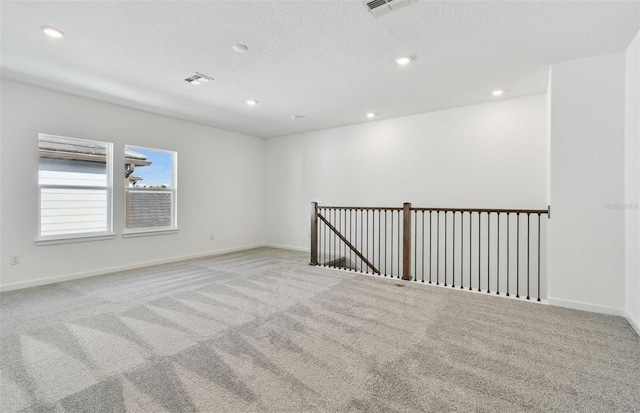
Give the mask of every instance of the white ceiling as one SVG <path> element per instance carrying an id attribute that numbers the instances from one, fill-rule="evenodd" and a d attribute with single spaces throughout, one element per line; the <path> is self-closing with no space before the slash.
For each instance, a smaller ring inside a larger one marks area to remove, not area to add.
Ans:
<path id="1" fill-rule="evenodd" d="M 382 16 L 372 17 L 363 1 L 165 1 L 1 2 L 2 76 L 7 78 L 252 135 L 269 137 L 366 122 L 365 112 L 376 112 L 383 119 L 496 100 L 490 92 L 498 87 L 507 90 L 501 99 L 546 92 L 549 64 L 624 50 L 640 27 L 640 1 L 543 2 L 507 1 L 488 2 L 472 1 L 465 2 L 421 0 Z M 45 37 L 39 28 L 44 25 L 56 26 L 67 34 L 61 40 Z M 183 80 L 198 71 L 216 79 L 198 87 Z M 394 59 L 401 55 L 415 55 L 416 60 L 404 68 L 395 64 Z M 248 45 L 249 52 L 241 54 L 231 49 L 236 42 Z M 260 101 L 255 107 L 246 106 L 246 98 Z M 292 120 L 291 115 L 304 115 L 304 119 Z"/>

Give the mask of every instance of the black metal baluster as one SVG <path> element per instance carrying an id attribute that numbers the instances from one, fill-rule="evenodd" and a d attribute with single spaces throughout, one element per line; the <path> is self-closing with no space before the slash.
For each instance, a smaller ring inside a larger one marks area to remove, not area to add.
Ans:
<path id="1" fill-rule="evenodd" d="M 342 246 L 343 242 L 338 236 L 338 249 L 337 253 L 338 255 L 338 259 L 337 263 L 340 269 L 341 266 L 340 263 L 342 260 L 343 255 L 342 250 Z M 342 217 L 343 215 L 343 209 L 339 207 L 338 212 L 338 224 L 337 228 L 339 232 L 343 233 L 343 227 L 342 229 L 343 221 Z"/>
<path id="2" fill-rule="evenodd" d="M 352 209 L 348 208 L 349 209 L 345 208 L 345 231 L 343 235 L 351 242 L 352 226 Z M 349 260 L 348 261 L 350 267 L 352 262 L 352 252 L 350 248 L 347 256 L 345 253 L 345 261 Z M 351 268 L 345 268 L 351 272 Z M 348 216 L 348 221 L 347 219 Z M 346 263 L 345 266 L 346 267 Z"/>
<path id="3" fill-rule="evenodd" d="M 351 241 L 356 249 L 360 251 L 361 249 L 358 245 L 358 216 L 361 211 L 357 209 L 354 209 L 354 239 L 352 240 Z M 358 263 L 357 263 L 359 256 L 355 255 L 353 264 L 354 268 L 353 270 L 358 273 Z M 361 272 L 361 268 L 360 266 L 360 270 Z"/>
<path id="4" fill-rule="evenodd" d="M 340 243 L 342 242 L 339 236 L 336 240 L 336 243 L 333 250 L 335 254 L 334 261 L 334 267 L 339 260 L 342 253 Z M 333 222 L 332 222 L 337 231 L 341 231 L 341 216 L 342 214 L 340 209 L 336 208 L 334 211 L 334 215 L 337 214 L 337 216 Z M 346 232 L 342 234 L 346 237 L 347 236 Z M 336 237 L 336 233 L 334 231 L 334 238 Z"/>
<path id="5" fill-rule="evenodd" d="M 338 231 L 343 234 L 347 233 L 346 232 L 346 209 L 342 208 L 338 209 L 339 216 L 339 220 Z M 344 242 L 340 239 L 339 240 L 338 256 L 339 262 L 344 262 L 344 264 L 339 266 L 346 270 L 346 249 L 343 253 L 343 246 Z M 344 219 L 343 217 L 344 214 Z"/>
<path id="6" fill-rule="evenodd" d="M 516 270 L 517 278 L 517 285 L 516 298 L 519 298 L 519 269 L 520 271 L 519 260 L 520 256 L 519 252 L 520 236 L 519 237 L 520 232 L 519 227 L 520 229 L 520 221 L 519 217 L 520 213 L 517 213 L 517 272 Z"/>
<path id="7" fill-rule="evenodd" d="M 360 210 L 360 245 L 359 250 L 362 251 L 364 244 L 364 225 L 363 221 L 364 215 L 364 210 Z M 360 272 L 362 272 L 362 268 L 364 267 L 364 263 L 361 257 L 361 268 Z"/>
<path id="8" fill-rule="evenodd" d="M 358 210 L 354 208 L 354 213 L 353 232 L 353 236 L 352 234 L 353 239 L 351 241 L 356 249 L 358 246 Z M 357 271 L 357 261 L 358 259 L 357 254 L 354 258 L 354 271 L 358 272 Z"/>
<path id="9" fill-rule="evenodd" d="M 371 251 L 371 263 L 375 265 L 375 257 L 376 259 L 375 252 L 375 210 L 371 208 L 371 233 L 370 237 Z M 376 274 L 374 273 L 372 269 L 372 274 Z"/>
<path id="10" fill-rule="evenodd" d="M 352 223 L 351 223 L 353 230 L 351 237 L 354 238 L 349 240 L 357 250 L 358 246 L 357 243 L 358 221 L 358 209 L 354 209 L 353 212 Z M 359 257 L 353 252 L 352 264 L 354 272 L 358 272 L 358 266 L 357 262 Z"/>
<path id="11" fill-rule="evenodd" d="M 387 240 L 388 236 L 387 231 L 387 210 L 385 210 L 384 220 L 385 226 L 385 238 L 384 236 L 385 242 L 385 246 L 384 250 L 385 254 L 385 268 L 384 275 L 386 278 L 388 272 L 387 265 L 388 261 L 387 260 Z"/>
<path id="12" fill-rule="evenodd" d="M 342 247 L 341 243 L 342 243 L 341 239 L 337 236 L 337 248 L 335 265 L 339 268 L 340 259 L 342 254 Z M 337 223 L 336 227 L 338 231 L 341 231 L 342 211 L 341 209 L 337 209 Z"/>
<path id="13" fill-rule="evenodd" d="M 357 239 L 354 235 L 357 231 L 357 209 L 349 209 L 349 235 L 348 240 L 355 246 L 354 238 Z M 353 253 L 350 247 L 349 250 L 350 255 L 349 260 L 349 266 L 350 266 L 349 270 L 352 271 L 357 272 L 357 259 L 358 259 L 357 255 Z"/>
<path id="14" fill-rule="evenodd" d="M 424 240 L 424 236 L 425 232 L 424 227 L 424 219 L 425 215 L 424 214 L 424 210 L 422 210 L 422 249 L 421 247 L 422 254 L 421 252 L 422 263 L 421 267 L 422 271 L 422 283 L 424 283 L 424 251 L 425 247 Z"/>
<path id="15" fill-rule="evenodd" d="M 350 267 L 352 263 L 350 262 L 347 264 L 347 244 L 343 242 L 344 246 L 344 251 L 345 263 L 344 268 L 347 269 L 347 265 L 349 265 Z M 345 231 L 346 233 L 347 221 L 347 210 L 345 207 L 344 212 L 344 225 Z M 351 251 L 350 247 L 349 250 L 350 251 Z M 349 242 L 351 242 L 350 239 Z M 350 269 L 349 269 L 350 271 L 352 270 Z"/>
<path id="16" fill-rule="evenodd" d="M 529 300 L 530 298 L 530 213 L 527 213 L 527 294 L 526 299 Z"/>
<path id="17" fill-rule="evenodd" d="M 325 256 L 324 254 L 325 262 L 325 266 L 329 266 L 328 265 L 330 261 L 330 244 L 331 234 L 327 225 L 325 223 L 325 230 L 326 234 L 325 239 L 325 243 L 327 246 L 327 248 L 325 248 Z M 327 218 L 327 220 L 330 220 L 330 212 L 329 210 L 325 210 L 325 218 Z"/>
<path id="18" fill-rule="evenodd" d="M 447 234 L 448 230 L 447 219 L 447 215 L 448 211 L 444 211 L 444 248 L 445 246 L 444 253 L 444 285 L 446 288 L 447 284 Z"/>
<path id="19" fill-rule="evenodd" d="M 343 235 L 346 231 L 346 209 L 340 208 L 339 211 L 339 225 L 338 229 Z M 341 239 L 339 242 L 339 262 L 345 262 L 340 268 L 346 269 L 346 249 L 343 253 L 343 246 L 347 246 Z M 341 259 L 344 257 L 344 260 Z M 344 214 L 344 219 L 343 217 Z"/>
<path id="20" fill-rule="evenodd" d="M 393 219 L 396 211 L 392 210 L 391 211 L 391 274 L 388 275 L 392 278 L 393 278 Z"/>
<path id="21" fill-rule="evenodd" d="M 381 272 L 382 270 L 382 265 L 381 267 L 382 262 L 381 255 L 381 217 L 382 211 L 378 209 L 378 233 L 379 237 L 378 242 L 378 268 Z"/>
<path id="22" fill-rule="evenodd" d="M 325 231 L 325 237 L 324 241 L 325 245 L 324 260 L 324 265 L 326 268 L 327 264 L 327 255 L 329 251 L 327 248 L 327 240 L 330 236 L 329 232 L 328 231 L 329 229 L 327 225 L 323 222 L 324 223 Z M 323 216 L 328 217 L 327 211 L 325 208 Z"/>
<path id="23" fill-rule="evenodd" d="M 357 248 L 357 216 L 359 210 L 355 209 L 350 210 L 349 219 L 350 219 L 349 223 L 350 233 L 349 241 Z M 356 254 L 349 248 L 351 256 L 350 259 L 350 263 L 353 268 L 351 268 L 352 271 L 357 272 L 357 262 L 358 258 Z"/>
<path id="24" fill-rule="evenodd" d="M 412 211 L 414 216 L 414 269 L 413 274 L 416 275 L 412 278 L 415 280 L 417 279 L 417 273 L 418 275 L 417 268 L 417 238 L 418 240 L 417 233 L 417 227 L 418 229 L 417 222 L 418 216 L 417 211 Z"/>
<path id="25" fill-rule="evenodd" d="M 332 260 L 332 240 L 333 236 L 331 231 L 328 229 L 328 259 L 327 266 L 330 267 Z M 327 218 L 331 223 L 332 219 L 332 210 L 327 210 Z"/>
<path id="26" fill-rule="evenodd" d="M 452 282 L 451 287 L 455 288 L 455 233 L 456 212 L 454 210 L 453 212 L 453 227 L 452 232 L 453 236 L 452 245 Z"/>
<path id="27" fill-rule="evenodd" d="M 487 248 L 487 284 L 488 282 L 487 289 L 487 293 L 490 293 L 490 219 L 491 213 L 487 211 L 487 241 L 488 239 Z"/>
<path id="28" fill-rule="evenodd" d="M 328 227 L 325 222 L 325 243 L 326 245 L 324 259 L 325 257 L 325 266 L 328 266 L 330 257 L 330 244 L 331 234 Z M 325 210 L 325 217 L 330 220 L 330 211 L 326 209 Z"/>
<path id="29" fill-rule="evenodd" d="M 397 233 L 397 239 L 398 259 L 397 268 L 398 270 L 397 274 L 397 278 L 401 278 L 400 264 L 402 261 L 401 257 L 402 257 L 400 250 L 401 248 L 401 240 L 402 240 L 400 232 L 401 230 L 401 211 L 398 211 L 397 214 L 398 218 Z"/>
<path id="30" fill-rule="evenodd" d="M 334 268 L 336 267 L 339 253 L 338 248 L 339 250 L 339 243 L 338 245 L 339 239 L 335 231 L 334 232 L 334 246 L 333 251 L 334 257 L 332 261 L 333 265 L 332 267 Z M 336 227 L 337 228 L 338 227 L 339 217 L 339 212 L 336 208 L 333 211 L 334 218 L 334 222 L 333 223 Z"/>
<path id="31" fill-rule="evenodd" d="M 464 211 L 461 211 L 461 226 L 460 224 L 461 232 L 461 255 L 460 253 L 461 261 L 461 272 L 460 289 L 464 289 L 463 283 L 464 277 L 464 270 L 463 272 L 464 264 L 464 215 Z"/>
<path id="32" fill-rule="evenodd" d="M 537 274 L 538 280 L 537 278 L 538 283 L 537 294 L 537 301 L 539 302 L 541 301 L 540 296 L 540 233 L 541 215 L 542 214 L 538 213 L 538 238 L 537 259 Z"/>
<path id="33" fill-rule="evenodd" d="M 366 252 L 365 255 L 368 260 L 369 256 L 369 211 L 367 208 L 366 213 L 366 221 L 365 240 L 366 240 L 365 244 L 365 248 Z M 368 274 L 369 272 L 369 268 L 367 264 L 366 269 L 366 273 Z"/>
<path id="34" fill-rule="evenodd" d="M 473 212 L 469 210 L 469 259 L 469 289 L 471 292 L 472 288 L 472 220 Z"/>
<path id="35" fill-rule="evenodd" d="M 437 246 L 436 253 L 437 251 L 436 258 L 436 263 L 437 263 L 436 267 L 437 271 L 436 270 L 437 281 L 436 285 L 439 285 L 439 242 L 440 224 L 439 217 L 440 211 L 437 211 L 437 217 L 436 215 L 437 221 L 437 240 L 436 244 Z"/>
<path id="36" fill-rule="evenodd" d="M 481 290 L 481 213 L 479 210 L 478 215 L 478 281 L 479 283 L 478 288 L 478 292 L 482 291 Z"/>
<path id="37" fill-rule="evenodd" d="M 510 214 L 511 213 L 507 212 L 507 241 L 506 239 L 507 245 L 507 253 L 506 251 L 507 259 L 507 287 L 506 296 L 509 297 L 509 291 L 510 271 L 510 267 L 509 263 L 510 255 L 510 229 L 509 231 L 510 223 Z"/>
<path id="38" fill-rule="evenodd" d="M 500 212 L 498 212 L 497 215 L 497 268 L 497 289 L 496 294 L 499 295 L 500 293 L 499 283 L 500 277 L 500 242 L 499 238 L 500 234 Z"/>
<path id="39" fill-rule="evenodd" d="M 350 241 L 357 250 L 358 247 L 358 215 L 359 211 L 358 209 L 354 209 L 353 231 L 352 238 Z M 358 272 L 358 256 L 354 254 L 355 255 L 353 259 L 353 271 Z"/>
<path id="40" fill-rule="evenodd" d="M 323 246 L 324 238 L 323 221 L 319 219 L 318 220 L 318 224 L 319 226 L 318 231 L 319 239 L 318 246 L 320 251 L 324 252 Z M 318 252 L 319 265 L 323 265 L 324 257 L 323 258 L 324 253 Z M 324 215 L 322 208 L 319 208 L 319 214 Z"/>
<path id="41" fill-rule="evenodd" d="M 339 263 L 341 251 L 341 247 L 340 243 L 342 242 L 336 233 L 336 244 L 334 250 L 335 255 L 334 266 L 335 267 L 339 268 Z M 341 213 L 340 209 L 336 209 L 335 211 L 336 217 L 336 227 L 339 232 L 341 220 Z"/>
<path id="42" fill-rule="evenodd" d="M 346 264 L 347 258 L 347 244 L 343 242 L 344 246 L 344 250 L 345 264 L 344 266 L 346 270 L 347 268 L 347 262 Z M 344 219 L 345 231 L 346 233 L 347 217 L 347 210 L 345 207 L 344 212 Z M 351 266 L 352 263 L 350 261 L 348 265 Z M 349 250 L 350 251 L 351 251 L 350 247 Z M 350 239 L 349 242 L 351 242 Z"/>
<path id="43" fill-rule="evenodd" d="M 430 231 L 429 244 L 429 284 L 433 283 L 432 282 L 432 212 L 430 209 L 429 214 L 430 222 L 429 227 Z"/>
<path id="44" fill-rule="evenodd" d="M 342 234 L 346 239 L 350 240 L 349 233 L 349 226 L 347 223 L 347 217 L 349 209 L 345 208 L 344 211 L 344 232 L 342 232 Z M 345 264 L 344 265 L 345 269 L 349 269 L 347 267 L 347 261 L 351 260 L 350 259 L 350 256 L 345 253 L 344 260 Z M 338 228 L 339 232 L 341 229 L 339 226 Z M 340 215 L 342 215 L 342 211 L 340 211 Z M 342 251 L 340 254 L 342 255 Z"/>

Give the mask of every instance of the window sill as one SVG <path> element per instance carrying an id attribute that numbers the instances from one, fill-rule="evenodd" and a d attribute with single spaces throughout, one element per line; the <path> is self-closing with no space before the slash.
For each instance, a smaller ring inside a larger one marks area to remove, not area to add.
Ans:
<path id="1" fill-rule="evenodd" d="M 133 230 L 129 230 L 122 233 L 122 238 L 128 238 L 149 236 L 170 234 L 174 234 L 179 232 L 179 228 L 168 228 L 163 229 L 153 229 Z"/>
<path id="2" fill-rule="evenodd" d="M 97 235 L 75 236 L 55 238 L 39 238 L 34 241 L 36 245 L 40 246 L 71 243 L 84 242 L 98 241 L 103 240 L 114 239 L 116 235 L 112 233 L 110 234 Z"/>

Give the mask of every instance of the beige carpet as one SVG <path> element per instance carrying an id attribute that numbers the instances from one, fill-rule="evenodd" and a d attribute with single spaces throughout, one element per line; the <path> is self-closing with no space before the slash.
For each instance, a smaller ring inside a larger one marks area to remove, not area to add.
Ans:
<path id="1" fill-rule="evenodd" d="M 552 412 L 640 412 L 640 340 L 624 319 L 413 283 L 403 283 L 342 271 L 309 266 L 307 254 L 265 248 L 252 251 L 132 271 L 1 294 L 0 412 L 53 412 L 416 412 L 421 411 Z"/>

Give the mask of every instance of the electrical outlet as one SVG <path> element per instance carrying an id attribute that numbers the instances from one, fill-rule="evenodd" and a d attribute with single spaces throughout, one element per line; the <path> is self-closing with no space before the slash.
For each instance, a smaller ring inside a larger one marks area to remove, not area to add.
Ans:
<path id="1" fill-rule="evenodd" d="M 16 265 L 20 264 L 20 256 L 18 255 L 11 255 L 10 258 L 10 265 Z"/>

